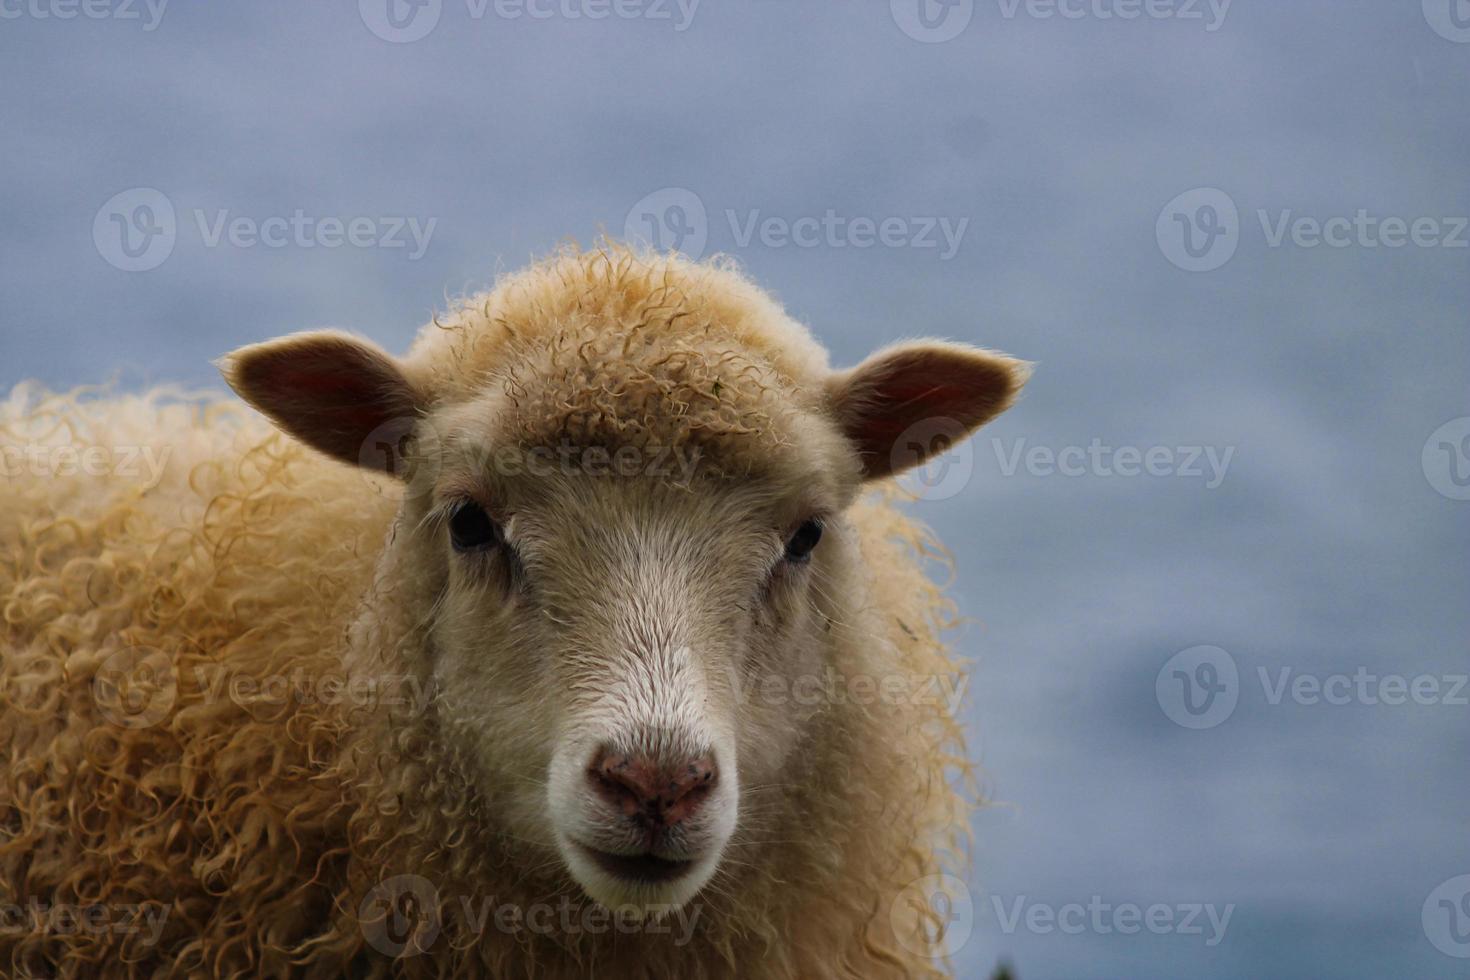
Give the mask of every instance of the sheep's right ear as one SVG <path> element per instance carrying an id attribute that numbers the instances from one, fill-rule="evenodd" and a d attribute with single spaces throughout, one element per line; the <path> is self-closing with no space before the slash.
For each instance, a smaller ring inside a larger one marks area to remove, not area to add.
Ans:
<path id="1" fill-rule="evenodd" d="M 1030 364 L 1005 355 L 961 344 L 930 340 L 901 343 L 874 354 L 855 368 L 833 375 L 828 382 L 828 394 L 838 422 L 857 452 L 867 479 L 876 479 L 898 474 L 945 450 L 1012 405 L 1030 373 Z"/>
<path id="2" fill-rule="evenodd" d="M 393 357 L 371 343 L 341 332 L 325 331 L 297 334 L 242 348 L 216 362 L 228 384 L 245 400 L 298 440 L 332 457 L 351 464 L 380 468 L 395 458 L 390 454 L 363 451 L 368 437 L 393 422 L 406 429 L 417 416 L 421 400 Z"/>

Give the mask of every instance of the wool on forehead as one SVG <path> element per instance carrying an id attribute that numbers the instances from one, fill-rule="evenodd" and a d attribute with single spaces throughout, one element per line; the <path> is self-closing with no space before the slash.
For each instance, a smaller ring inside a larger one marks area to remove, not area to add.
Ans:
<path id="1" fill-rule="evenodd" d="M 556 444 L 663 446 L 736 442 L 770 446 L 787 441 L 799 413 L 818 410 L 828 357 L 807 331 L 726 259 L 697 263 L 678 255 L 652 253 L 610 243 L 589 251 L 570 247 L 499 281 L 489 292 L 469 297 L 422 329 L 406 360 L 411 378 L 437 404 L 455 404 L 493 394 L 503 395 L 505 431 L 526 445 Z"/>

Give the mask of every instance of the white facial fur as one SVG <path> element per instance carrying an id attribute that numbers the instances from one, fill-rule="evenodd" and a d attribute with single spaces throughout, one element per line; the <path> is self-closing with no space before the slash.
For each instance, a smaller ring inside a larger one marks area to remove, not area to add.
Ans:
<path id="1" fill-rule="evenodd" d="M 801 520 L 833 509 L 818 480 L 697 478 L 686 486 L 661 477 L 593 475 L 575 471 L 509 477 L 490 464 L 474 425 L 443 420 L 445 454 L 434 493 L 407 505 L 405 526 L 418 528 L 403 544 L 430 573 L 421 580 L 443 593 L 432 620 L 433 678 L 447 722 L 464 736 L 486 785 L 498 788 L 494 805 L 514 838 L 554 852 L 586 894 L 609 907 L 666 908 L 686 904 L 709 882 L 740 822 L 742 782 L 771 782 L 800 737 L 799 718 L 738 696 L 747 679 L 777 670 L 814 672 L 821 644 L 814 639 L 821 616 L 807 600 L 810 577 L 820 573 L 822 547 L 806 565 L 783 560 L 786 539 Z M 600 795 L 590 772 L 601 751 L 645 758 L 672 770 L 693 759 L 710 759 L 717 776 L 695 810 L 673 825 L 650 831 Z M 461 554 L 452 547 L 443 517 L 459 499 L 476 499 L 500 522 L 507 544 L 484 554 Z M 641 880 L 611 871 L 589 849 L 613 855 L 647 855 L 688 864 L 668 879 Z"/>

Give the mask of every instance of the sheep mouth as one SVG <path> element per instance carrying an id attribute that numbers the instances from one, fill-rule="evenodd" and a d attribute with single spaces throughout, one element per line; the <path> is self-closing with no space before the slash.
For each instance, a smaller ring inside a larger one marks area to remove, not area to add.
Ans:
<path id="1" fill-rule="evenodd" d="M 603 871 L 617 878 L 643 883 L 660 883 L 672 881 L 682 877 L 692 870 L 696 862 L 688 860 L 677 860 L 662 858 L 650 853 L 631 855 L 618 855 L 582 845 L 578 845 Z"/>

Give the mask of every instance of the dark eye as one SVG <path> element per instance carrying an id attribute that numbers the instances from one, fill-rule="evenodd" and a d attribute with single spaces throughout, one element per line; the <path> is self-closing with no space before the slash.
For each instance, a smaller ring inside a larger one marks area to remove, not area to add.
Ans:
<path id="1" fill-rule="evenodd" d="M 800 563 L 809 560 L 811 553 L 820 540 L 823 532 L 823 525 L 819 520 L 811 519 L 801 524 L 787 542 L 783 559 L 789 562 Z"/>
<path id="2" fill-rule="evenodd" d="M 449 526 L 451 541 L 455 549 L 462 552 L 482 549 L 494 546 L 501 541 L 500 528 L 478 504 L 466 501 L 458 504 L 450 517 Z"/>

